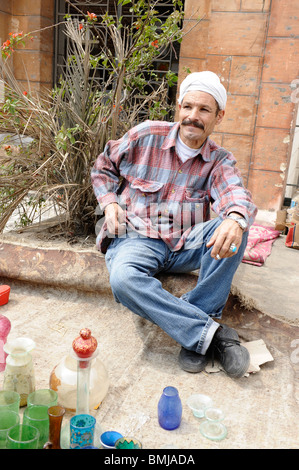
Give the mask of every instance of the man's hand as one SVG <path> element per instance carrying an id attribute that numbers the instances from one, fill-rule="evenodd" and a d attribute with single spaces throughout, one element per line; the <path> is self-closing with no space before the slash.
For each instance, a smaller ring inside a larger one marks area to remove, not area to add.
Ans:
<path id="1" fill-rule="evenodd" d="M 111 235 L 119 236 L 125 233 L 126 229 L 125 218 L 125 214 L 122 208 L 116 203 L 112 203 L 105 207 L 105 219 L 107 223 L 107 228 L 108 230 Z"/>
<path id="2" fill-rule="evenodd" d="M 216 259 L 230 257 L 237 253 L 240 245 L 242 241 L 242 236 L 243 232 L 237 222 L 231 219 L 226 219 L 217 227 L 212 236 L 206 245 L 209 249 L 212 245 L 213 247 L 211 252 L 211 256 Z M 230 251 L 230 247 L 233 242 L 237 248 L 235 252 Z"/>

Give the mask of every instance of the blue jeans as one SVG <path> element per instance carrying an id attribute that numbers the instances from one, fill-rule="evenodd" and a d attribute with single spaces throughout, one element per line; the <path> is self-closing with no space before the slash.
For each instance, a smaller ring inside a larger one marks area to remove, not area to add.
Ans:
<path id="1" fill-rule="evenodd" d="M 191 245 L 192 249 L 183 249 L 173 253 L 162 240 L 136 236 L 124 238 L 117 238 L 112 241 L 106 253 L 106 264 L 110 274 L 110 284 L 115 299 L 136 314 L 156 324 L 171 337 L 185 348 L 201 354 L 205 354 L 215 332 L 219 325 L 213 318 L 221 318 L 222 312 L 230 292 L 231 285 L 234 274 L 242 259 L 246 247 L 248 233 L 244 232 L 241 246 L 235 256 L 218 260 L 213 259 L 210 254 L 212 247 L 207 249 L 206 244 L 221 221 L 218 217 L 210 221 L 203 223 L 201 232 L 198 236 L 198 244 L 194 243 L 194 236 Z M 198 281 L 196 287 L 189 292 L 178 298 L 164 289 L 160 281 L 154 276 L 160 272 L 173 273 L 186 273 L 199 269 Z"/>

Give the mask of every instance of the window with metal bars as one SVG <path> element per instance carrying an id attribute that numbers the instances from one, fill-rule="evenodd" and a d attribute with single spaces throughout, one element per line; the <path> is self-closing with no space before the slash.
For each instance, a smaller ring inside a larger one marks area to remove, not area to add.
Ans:
<path id="1" fill-rule="evenodd" d="M 118 2 L 114 0 L 100 0 L 96 1 L 92 0 L 73 0 L 69 3 L 64 0 L 56 0 L 55 5 L 55 20 L 56 24 L 62 23 L 55 29 L 54 52 L 54 63 L 53 78 L 54 84 L 58 83 L 60 77 L 67 62 L 67 43 L 68 39 L 64 32 L 63 20 L 67 14 L 80 21 L 82 18 L 82 13 L 87 16 L 87 12 L 91 12 L 98 16 L 103 15 L 107 12 L 114 17 L 122 18 L 122 24 L 130 26 L 136 21 L 136 18 L 130 10 L 131 5 L 129 4 L 123 6 L 117 4 Z M 179 62 L 179 51 L 180 45 L 177 41 L 163 53 L 163 56 L 154 61 L 152 70 L 155 74 L 155 80 L 152 81 L 149 74 L 149 87 L 154 88 L 159 86 L 159 81 L 169 70 L 177 74 Z M 158 16 L 163 22 L 174 8 L 172 0 L 166 0 L 155 5 L 155 9 L 159 12 Z M 109 36 L 104 29 L 101 32 L 101 39 L 105 44 L 94 44 L 94 55 L 98 53 L 101 47 L 105 46 L 112 47 L 109 43 Z M 100 85 L 106 82 L 108 72 L 106 68 L 99 66 L 97 70 L 97 79 Z M 170 104 L 175 104 L 176 92 L 176 85 L 168 88 L 168 96 Z"/>

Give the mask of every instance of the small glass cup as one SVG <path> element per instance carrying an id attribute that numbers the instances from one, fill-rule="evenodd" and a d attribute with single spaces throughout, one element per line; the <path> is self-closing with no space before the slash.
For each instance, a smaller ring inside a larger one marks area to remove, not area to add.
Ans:
<path id="1" fill-rule="evenodd" d="M 6 443 L 8 431 L 14 426 L 18 424 L 19 424 L 20 420 L 19 414 L 12 410 L 8 408 L 3 408 L 5 409 L 0 409 L 0 449 L 2 449 L 6 448 Z"/>
<path id="2" fill-rule="evenodd" d="M 103 433 L 102 433 L 100 437 L 100 441 L 102 448 L 107 449 L 113 449 L 115 448 L 115 444 L 117 440 L 123 437 L 119 432 L 113 431 L 107 431 Z"/>
<path id="3" fill-rule="evenodd" d="M 204 417 L 205 411 L 207 407 L 211 407 L 213 403 L 211 398 L 209 396 L 202 394 L 193 394 L 187 399 L 187 403 L 188 407 L 192 410 L 193 414 L 196 418 L 200 418 Z"/>
<path id="4" fill-rule="evenodd" d="M 48 407 L 43 405 L 33 405 L 25 408 L 23 415 L 23 424 L 27 425 L 32 426 L 38 429 L 40 435 L 39 436 L 38 448 L 43 448 L 44 444 L 48 441 L 49 437 L 49 422 Z"/>
<path id="5" fill-rule="evenodd" d="M 132 437 L 122 437 L 116 441 L 115 446 L 116 449 L 142 449 L 142 443 L 138 440 Z"/>
<path id="6" fill-rule="evenodd" d="M 4 409 L 9 409 L 17 413 L 19 413 L 20 401 L 20 394 L 15 391 L 9 390 L 3 390 L 1 391 L 0 392 L 0 410 Z"/>
<path id="7" fill-rule="evenodd" d="M 19 424 L 14 426 L 8 431 L 7 438 L 6 449 L 37 449 L 38 447 L 39 436 L 39 432 L 37 428 L 27 425 L 23 424 Z"/>
<path id="8" fill-rule="evenodd" d="M 96 420 L 94 417 L 88 414 L 80 414 L 72 417 L 70 421 L 70 449 L 79 449 L 84 447 L 88 445 L 93 445 Z"/>
<path id="9" fill-rule="evenodd" d="M 27 405 L 28 407 L 34 405 L 41 405 L 49 407 L 57 405 L 58 396 L 57 392 L 51 389 L 39 389 L 41 390 L 36 390 L 28 395 L 27 401 Z"/>
<path id="10" fill-rule="evenodd" d="M 205 410 L 205 416 L 206 420 L 201 423 L 200 427 L 200 431 L 203 436 L 211 440 L 219 441 L 225 438 L 227 434 L 227 428 L 222 422 L 225 416 L 222 410 L 214 407 L 210 407 Z"/>

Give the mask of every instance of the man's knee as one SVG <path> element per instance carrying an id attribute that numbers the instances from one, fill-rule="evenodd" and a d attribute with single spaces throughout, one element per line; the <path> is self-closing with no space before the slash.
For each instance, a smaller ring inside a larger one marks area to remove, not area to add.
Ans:
<path id="1" fill-rule="evenodd" d="M 124 295 L 129 293 L 131 289 L 132 283 L 132 268 L 125 264 L 122 264 L 111 270 L 110 275 L 110 284 L 112 291 L 114 295 L 117 299 L 121 298 Z"/>

